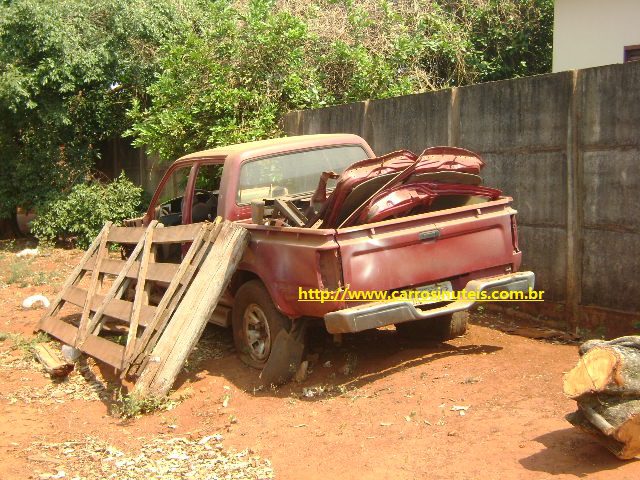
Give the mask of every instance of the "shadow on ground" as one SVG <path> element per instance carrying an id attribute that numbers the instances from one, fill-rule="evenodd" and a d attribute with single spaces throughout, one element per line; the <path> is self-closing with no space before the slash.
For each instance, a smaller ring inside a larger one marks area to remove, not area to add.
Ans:
<path id="1" fill-rule="evenodd" d="M 550 432 L 533 439 L 545 446 L 543 450 L 519 461 L 522 466 L 528 470 L 556 475 L 565 474 L 570 474 L 580 477 L 584 477 L 597 472 L 616 469 L 628 462 L 619 460 L 609 452 L 594 439 L 575 428 L 570 428 Z"/>
<path id="2" fill-rule="evenodd" d="M 501 347 L 490 345 L 474 345 L 456 346 L 452 344 L 429 341 L 408 340 L 396 334 L 395 330 L 373 330 L 345 336 L 341 345 L 336 345 L 328 334 L 316 329 L 311 331 L 307 357 L 310 361 L 310 370 L 306 379 L 301 383 L 290 383 L 277 388 L 264 388 L 260 386 L 259 371 L 245 365 L 238 359 L 233 350 L 230 331 L 210 325 L 205 333 L 205 349 L 208 337 L 217 337 L 218 348 L 226 351 L 222 357 L 202 361 L 196 366 L 188 367 L 190 371 L 179 376 L 173 388 L 177 389 L 186 382 L 191 382 L 201 377 L 203 373 L 223 377 L 240 389 L 261 396 L 287 397 L 299 393 L 306 388 L 320 388 L 317 395 L 307 396 L 303 395 L 300 399 L 312 401 L 333 396 L 341 395 L 350 390 L 356 389 L 403 370 L 456 355 L 481 355 L 499 351 Z"/>

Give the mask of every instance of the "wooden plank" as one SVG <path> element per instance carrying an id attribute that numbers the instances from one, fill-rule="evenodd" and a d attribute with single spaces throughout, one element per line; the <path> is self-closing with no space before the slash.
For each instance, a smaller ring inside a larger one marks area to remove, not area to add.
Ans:
<path id="1" fill-rule="evenodd" d="M 54 351 L 52 347 L 45 343 L 38 343 L 33 347 L 34 354 L 38 361 L 42 364 L 44 368 L 51 376 L 60 378 L 65 377 L 74 369 L 74 364 L 64 361 L 58 353 Z"/>
<path id="2" fill-rule="evenodd" d="M 179 264 L 169 263 L 150 263 L 148 269 L 147 276 L 147 280 L 169 284 L 172 280 L 179 268 Z M 125 265 L 126 261 L 121 259 L 103 259 L 100 269 L 101 273 L 105 273 L 111 275 L 118 275 Z M 134 279 L 138 278 L 140 267 L 140 261 L 135 261 L 127 273 L 127 278 Z M 84 270 L 89 271 L 93 270 L 95 263 L 95 259 L 91 258 L 87 263 Z"/>
<path id="3" fill-rule="evenodd" d="M 86 297 L 81 316 L 80 324 L 79 326 L 77 336 L 83 336 L 89 322 L 91 299 L 96 292 L 100 275 L 100 267 L 103 259 L 108 252 L 107 249 L 107 242 L 108 232 L 112 225 L 112 222 L 106 222 L 103 228 L 105 230 L 102 236 L 95 258 L 95 269 L 92 273 L 88 290 L 88 294 Z"/>
<path id="4" fill-rule="evenodd" d="M 93 335 L 89 335 L 82 347 L 82 351 L 116 368 L 121 369 L 124 351 L 124 347 L 106 339 Z M 44 320 L 42 329 L 59 340 L 66 344 L 71 344 L 76 336 L 77 328 L 72 325 L 67 323 L 56 317 L 50 317 Z"/>
<path id="5" fill-rule="evenodd" d="M 48 317 L 41 322 L 41 329 L 62 342 L 69 345 L 73 344 L 77 331 L 76 327 L 63 321 L 56 317 Z"/>
<path id="6" fill-rule="evenodd" d="M 159 244 L 192 242 L 201 227 L 201 223 L 166 227 L 156 232 L 155 236 L 154 243 Z M 110 242 L 128 244 L 133 244 L 138 243 L 143 236 L 145 231 L 145 227 L 113 227 L 109 235 L 108 240 Z"/>
<path id="7" fill-rule="evenodd" d="M 146 276 L 152 252 L 153 239 L 155 231 L 160 229 L 151 228 L 145 237 L 145 242 L 142 253 L 141 265 L 136 286 L 134 299 L 131 317 L 125 350 L 124 357 L 125 362 L 129 360 L 135 350 L 142 306 L 144 301 L 149 299 L 145 292 Z"/>
<path id="8" fill-rule="evenodd" d="M 79 263 L 69 275 L 66 280 L 59 293 L 51 304 L 50 307 L 41 318 L 38 325 L 38 329 L 44 330 L 41 326 L 46 319 L 57 314 L 62 304 L 62 298 L 65 291 L 70 287 L 76 284 L 79 280 L 83 272 L 84 265 L 86 264 L 100 244 L 102 237 L 106 230 L 106 224 L 99 234 L 98 234 L 84 254 Z"/>
<path id="9" fill-rule="evenodd" d="M 96 335 L 89 335 L 86 339 L 81 350 L 85 353 L 114 367 L 119 370 L 122 369 L 124 353 L 124 347 L 114 342 Z"/>
<path id="10" fill-rule="evenodd" d="M 180 285 L 184 283 L 183 278 L 186 276 L 191 277 L 189 270 L 193 272 L 196 268 L 189 268 L 197 252 L 202 246 L 205 235 L 211 231 L 212 226 L 207 225 L 201 227 L 198 234 L 192 243 L 183 260 L 178 271 L 167 289 L 158 305 L 156 312 L 139 340 L 135 353 L 131 359 L 127 358 L 127 363 L 131 360 L 138 360 L 150 351 L 149 341 L 153 333 L 160 323 L 163 318 L 168 318 L 172 313 L 175 306 L 171 306 L 170 302 Z M 214 225 L 219 224 L 219 218 Z"/>
<path id="11" fill-rule="evenodd" d="M 144 235 L 146 228 L 144 227 L 128 227 L 116 226 L 111 229 L 108 238 L 109 242 L 124 244 L 137 244 Z"/>
<path id="12" fill-rule="evenodd" d="M 197 223 L 193 224 L 176 226 L 162 228 L 155 233 L 154 243 L 160 244 L 173 243 L 180 243 L 191 242 L 193 241 L 204 224 L 202 223 Z"/>
<path id="13" fill-rule="evenodd" d="M 131 314 L 133 303 L 129 301 L 115 298 L 107 303 L 103 314 L 108 317 L 119 320 L 128 324 Z M 64 300 L 77 306 L 82 307 L 85 301 L 87 292 L 83 289 L 74 286 L 69 288 L 63 297 Z M 156 313 L 157 308 L 149 305 L 143 305 L 140 320 L 140 326 L 147 327 L 148 319 L 152 319 Z M 90 307 L 93 312 L 97 311 L 104 300 L 104 295 L 94 294 Z"/>
<path id="14" fill-rule="evenodd" d="M 232 222 L 224 221 L 220 232 L 211 248 L 208 252 L 202 266 L 196 275 L 162 335 L 152 352 L 151 357 L 160 361 L 149 362 L 136 383 L 135 394 L 140 397 L 156 396 L 161 397 L 167 394 L 192 349 L 196 344 L 243 255 L 249 240 L 249 232 L 244 228 Z"/>
<path id="15" fill-rule="evenodd" d="M 103 302 L 92 318 L 87 329 L 87 333 L 96 334 L 99 332 L 102 317 L 107 304 L 113 299 L 121 296 L 126 289 L 129 281 L 126 277 L 127 272 L 140 254 L 144 244 L 144 237 L 137 245 L 118 276 L 114 281 L 110 289 L 103 299 Z M 83 342 L 86 338 L 86 334 L 77 341 L 75 347 L 79 349 Z M 157 222 L 153 220 L 147 229 L 147 233 L 154 228 Z"/>

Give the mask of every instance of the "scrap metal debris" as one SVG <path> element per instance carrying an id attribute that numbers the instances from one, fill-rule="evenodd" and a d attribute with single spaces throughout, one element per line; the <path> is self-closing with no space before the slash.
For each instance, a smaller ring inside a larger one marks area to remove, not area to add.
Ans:
<path id="1" fill-rule="evenodd" d="M 274 479 L 274 473 L 269 460 L 259 457 L 251 450 L 236 451 L 224 448 L 221 442 L 223 436 L 216 434 L 193 440 L 181 437 L 161 438 L 152 439 L 143 445 L 137 454 L 130 454 L 92 436 L 81 440 L 58 443 L 34 443 L 27 449 L 28 459 L 34 463 L 35 478 L 46 480 L 57 478 L 64 478 L 82 480 L 105 479 L 138 480 L 160 478 L 164 480 L 191 479 L 195 480 L 206 479 L 234 480 L 239 479 Z M 41 462 L 34 455 L 49 459 L 45 462 Z"/>

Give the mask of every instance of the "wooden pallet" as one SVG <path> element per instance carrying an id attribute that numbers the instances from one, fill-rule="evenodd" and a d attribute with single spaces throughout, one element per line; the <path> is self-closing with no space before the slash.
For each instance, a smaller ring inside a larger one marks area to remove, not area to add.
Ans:
<path id="1" fill-rule="evenodd" d="M 210 251 L 224 223 L 219 217 L 215 222 L 172 227 L 164 227 L 154 221 L 147 227 L 120 227 L 107 223 L 86 252 L 77 266 L 69 276 L 57 297 L 39 322 L 38 328 L 91 356 L 116 368 L 123 375 L 140 373 L 148 355 L 159 340 L 188 289 L 198 269 Z M 158 249 L 167 244 L 182 245 L 191 244 L 180 263 L 166 263 L 158 261 Z M 107 320 L 118 323 L 126 329 L 126 341 L 122 344 L 101 334 Z M 114 244 L 135 246 L 127 259 L 109 258 L 109 247 Z M 60 311 L 67 302 L 83 310 L 79 318 L 60 317 Z M 100 292 L 105 279 L 114 279 L 106 292 Z M 150 301 L 152 290 L 164 292 L 154 302 Z M 84 279 L 85 286 L 79 286 Z"/>

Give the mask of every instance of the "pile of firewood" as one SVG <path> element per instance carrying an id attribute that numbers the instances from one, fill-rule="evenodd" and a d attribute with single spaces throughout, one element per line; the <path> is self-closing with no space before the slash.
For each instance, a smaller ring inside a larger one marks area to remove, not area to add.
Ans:
<path id="1" fill-rule="evenodd" d="M 622 459 L 630 459 L 640 455 L 640 336 L 627 336 L 608 341 L 592 340 L 585 343 L 579 349 L 580 358 L 577 366 L 567 373 L 564 380 L 564 394 L 577 401 L 578 410 L 566 417 L 571 424 L 596 436 L 613 454 Z"/>

